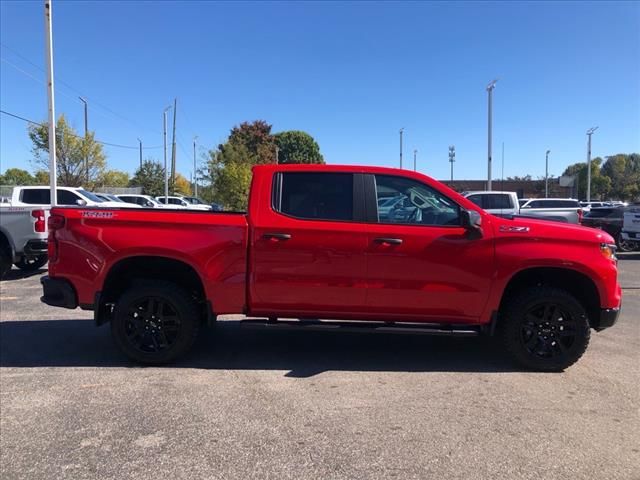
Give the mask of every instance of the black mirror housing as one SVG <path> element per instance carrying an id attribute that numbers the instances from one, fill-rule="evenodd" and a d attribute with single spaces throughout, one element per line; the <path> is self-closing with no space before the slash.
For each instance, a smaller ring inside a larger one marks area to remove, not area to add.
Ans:
<path id="1" fill-rule="evenodd" d="M 481 231 L 482 222 L 482 218 L 479 212 L 473 210 L 461 209 L 461 223 L 464 228 L 471 230 L 476 230 Z"/>

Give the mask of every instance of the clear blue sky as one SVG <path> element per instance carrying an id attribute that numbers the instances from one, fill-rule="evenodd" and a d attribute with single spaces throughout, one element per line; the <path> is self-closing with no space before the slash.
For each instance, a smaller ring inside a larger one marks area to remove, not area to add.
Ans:
<path id="1" fill-rule="evenodd" d="M 567 164 L 586 160 L 586 128 L 600 126 L 593 138 L 593 156 L 640 151 L 640 2 L 594 2 L 328 3 L 101 2 L 53 1 L 57 108 L 82 132 L 82 105 L 77 98 L 79 92 L 89 99 L 89 122 L 98 139 L 137 147 L 137 136 L 148 146 L 162 145 L 162 109 L 178 97 L 178 170 L 188 177 L 191 173 L 192 137 L 198 135 L 201 146 L 211 148 L 225 139 L 231 127 L 244 120 L 266 119 L 275 131 L 302 129 L 315 136 L 328 163 L 398 165 L 398 128 L 405 127 L 405 162 L 412 162 L 412 150 L 418 149 L 418 169 L 437 178 L 449 178 L 448 146 L 455 143 L 457 154 L 455 178 L 486 178 L 487 107 L 486 84 L 499 76 L 494 98 L 494 178 L 500 178 L 501 143 L 505 143 L 505 175 L 544 175 L 544 152 L 551 149 L 550 173 L 559 175 Z M 0 1 L 1 74 L 0 101 L 2 109 L 36 120 L 46 120 L 45 74 L 13 52 L 44 67 L 43 1 L 20 2 Z M 31 169 L 30 142 L 23 122 L 1 115 L 0 169 L 16 166 Z M 138 151 L 107 147 L 109 167 L 133 172 L 138 164 Z M 144 155 L 162 159 L 162 149 L 147 150 Z M 36 78 L 28 77 L 7 61 Z"/>

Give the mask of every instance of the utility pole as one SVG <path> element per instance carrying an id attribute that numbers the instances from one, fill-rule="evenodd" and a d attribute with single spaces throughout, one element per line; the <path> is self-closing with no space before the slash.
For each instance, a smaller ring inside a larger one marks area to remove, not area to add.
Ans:
<path id="1" fill-rule="evenodd" d="M 193 177 L 194 191 L 194 195 L 196 198 L 198 194 L 197 183 L 197 178 L 196 157 L 196 141 L 198 137 L 199 136 L 194 136 L 193 141 L 193 156 L 194 168 L 193 173 L 194 171 Z"/>
<path id="2" fill-rule="evenodd" d="M 86 182 L 89 183 L 89 164 L 87 144 L 88 126 L 88 105 L 87 101 L 82 97 L 78 97 L 84 104 L 84 134 L 85 166 L 85 172 Z"/>
<path id="3" fill-rule="evenodd" d="M 139 145 L 139 164 L 140 168 L 142 168 L 143 158 L 143 152 L 142 141 L 139 137 L 138 139 Z"/>
<path id="4" fill-rule="evenodd" d="M 596 126 L 591 128 L 587 130 L 586 134 L 588 137 L 588 141 L 587 164 L 587 184 L 586 201 L 589 202 L 591 201 L 591 137 L 594 132 L 600 127 Z"/>
<path id="5" fill-rule="evenodd" d="M 550 150 L 547 150 L 546 152 L 545 169 L 545 198 L 548 198 L 548 161 Z"/>
<path id="6" fill-rule="evenodd" d="M 417 149 L 414 149 L 413 153 L 414 167 L 414 171 L 417 171 Z"/>
<path id="7" fill-rule="evenodd" d="M 275 146 L 275 163 L 278 164 L 279 162 L 279 148 L 277 144 Z"/>
<path id="8" fill-rule="evenodd" d="M 175 190 L 176 156 L 176 127 L 177 105 L 177 98 L 174 99 L 173 130 L 172 149 L 171 172 L 171 183 L 172 195 Z"/>
<path id="9" fill-rule="evenodd" d="M 455 158 L 455 147 L 456 146 L 453 145 L 449 146 L 449 159 L 451 172 L 450 177 L 452 183 L 453 181 L 453 173 Z"/>
<path id="10" fill-rule="evenodd" d="M 399 168 L 402 169 L 403 167 L 403 135 L 404 127 L 399 130 L 400 143 Z"/>
<path id="11" fill-rule="evenodd" d="M 56 153 L 56 135 L 55 112 L 54 83 L 54 77 L 52 27 L 52 0 L 45 0 L 44 4 L 45 10 L 45 33 L 46 45 L 47 77 L 48 117 L 49 165 L 50 187 L 50 203 L 52 207 L 57 206 L 57 181 L 56 174 L 57 170 Z"/>
<path id="12" fill-rule="evenodd" d="M 486 89 L 488 93 L 488 175 L 487 190 L 491 191 L 492 187 L 492 97 L 493 99 L 492 93 L 498 80 L 496 79 L 489 83 Z"/>
<path id="13" fill-rule="evenodd" d="M 168 177 L 167 154 L 167 111 L 173 107 L 169 106 L 163 110 L 163 132 L 164 154 L 164 187 L 165 203 L 168 203 Z"/>

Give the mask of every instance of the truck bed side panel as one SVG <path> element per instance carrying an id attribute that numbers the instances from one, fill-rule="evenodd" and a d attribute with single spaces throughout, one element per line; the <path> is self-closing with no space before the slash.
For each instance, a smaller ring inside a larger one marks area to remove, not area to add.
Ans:
<path id="1" fill-rule="evenodd" d="M 247 228 L 246 217 L 241 214 L 223 214 L 176 211 L 125 209 L 117 210 L 65 208 L 56 208 L 53 213 L 65 215 L 66 226 L 56 232 L 55 237 L 58 244 L 58 259 L 49 265 L 50 276 L 69 279 L 77 290 L 79 304 L 93 305 L 95 292 L 101 290 L 110 269 L 120 261 L 133 257 L 146 256 L 158 256 L 181 261 L 191 266 L 200 277 L 207 296 L 218 314 L 244 311 L 246 306 L 245 295 L 246 276 Z"/>

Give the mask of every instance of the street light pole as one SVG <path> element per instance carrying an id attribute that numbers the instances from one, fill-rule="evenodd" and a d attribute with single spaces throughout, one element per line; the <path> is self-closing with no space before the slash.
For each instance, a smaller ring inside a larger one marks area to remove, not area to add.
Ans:
<path id="1" fill-rule="evenodd" d="M 417 171 L 417 149 L 414 149 L 413 153 L 414 155 L 414 159 L 413 157 L 414 163 L 414 171 Z"/>
<path id="2" fill-rule="evenodd" d="M 163 110 L 163 133 L 164 155 L 164 188 L 165 204 L 168 204 L 168 179 L 167 156 L 167 112 L 173 107 L 169 106 Z"/>
<path id="3" fill-rule="evenodd" d="M 194 195 L 196 198 L 198 194 L 197 189 L 197 179 L 196 158 L 196 141 L 198 137 L 199 136 L 194 136 L 193 141 L 193 152 L 194 172 L 193 176 L 194 186 Z"/>
<path id="4" fill-rule="evenodd" d="M 88 151 L 87 146 L 88 124 L 88 105 L 87 101 L 82 97 L 78 98 L 83 102 L 84 106 L 84 139 L 85 145 L 84 143 L 85 157 L 85 170 L 86 180 L 88 184 L 89 178 L 89 170 Z"/>
<path id="5" fill-rule="evenodd" d="M 455 159 L 455 147 L 456 146 L 453 145 L 449 146 L 449 159 L 451 171 L 451 182 L 453 182 L 453 171 Z"/>
<path id="6" fill-rule="evenodd" d="M 488 175 L 487 190 L 492 190 L 492 93 L 498 80 L 496 79 L 489 83 L 486 89 L 488 93 Z"/>
<path id="7" fill-rule="evenodd" d="M 400 165 L 399 166 L 401 170 L 403 167 L 403 135 L 404 127 L 399 130 L 400 142 L 400 152 L 399 161 Z"/>
<path id="8" fill-rule="evenodd" d="M 545 169 L 545 198 L 548 198 L 548 161 L 550 150 L 547 150 L 546 152 Z"/>
<path id="9" fill-rule="evenodd" d="M 50 203 L 53 208 L 57 205 L 57 171 L 56 148 L 55 102 L 54 87 L 54 74 L 53 51 L 52 24 L 52 7 L 51 0 L 45 0 L 45 26 L 46 48 L 47 74 L 48 117 L 49 168 L 50 184 Z"/>
<path id="10" fill-rule="evenodd" d="M 142 145 L 142 141 L 139 137 L 138 139 L 139 145 L 139 165 L 141 169 L 143 161 L 142 158 L 143 154 L 142 152 L 143 148 Z"/>
<path id="11" fill-rule="evenodd" d="M 588 141 L 587 164 L 587 184 L 586 201 L 590 203 L 591 197 L 591 141 L 591 137 L 594 132 L 598 129 L 598 126 L 589 129 L 586 133 L 588 137 Z"/>

